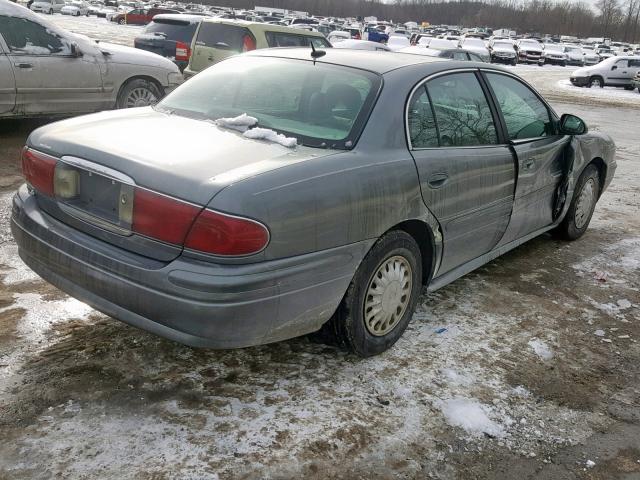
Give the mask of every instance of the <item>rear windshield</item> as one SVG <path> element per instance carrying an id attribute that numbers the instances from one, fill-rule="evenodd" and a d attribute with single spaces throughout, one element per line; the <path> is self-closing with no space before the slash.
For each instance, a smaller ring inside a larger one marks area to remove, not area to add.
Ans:
<path id="1" fill-rule="evenodd" d="M 250 32 L 245 28 L 233 25 L 210 23 L 206 22 L 202 24 L 198 33 L 197 42 L 204 44 L 204 46 L 225 49 L 241 52 L 245 35 L 250 35 Z"/>
<path id="2" fill-rule="evenodd" d="M 214 120 L 225 117 L 234 117 L 245 113 L 258 119 L 258 127 L 268 128 L 298 139 L 298 143 L 313 147 L 350 149 L 356 141 L 373 105 L 381 84 L 380 76 L 366 71 L 351 68 L 308 61 L 277 58 L 238 56 L 219 63 L 197 75 L 169 95 L 157 105 L 158 110 L 205 120 Z"/>
<path id="3" fill-rule="evenodd" d="M 160 35 L 169 40 L 191 43 L 194 34 L 198 23 L 185 22 L 184 20 L 162 19 L 155 19 L 144 29 L 144 33 Z"/>
<path id="4" fill-rule="evenodd" d="M 309 42 L 313 42 L 314 47 L 322 48 L 331 47 L 331 46 L 327 40 L 318 36 L 311 36 L 299 34 L 280 32 L 266 32 L 265 34 L 269 47 L 306 47 L 311 46 Z"/>

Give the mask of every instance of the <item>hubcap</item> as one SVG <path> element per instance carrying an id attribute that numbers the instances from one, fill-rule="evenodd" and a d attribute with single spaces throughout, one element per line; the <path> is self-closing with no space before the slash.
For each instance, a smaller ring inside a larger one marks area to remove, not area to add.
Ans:
<path id="1" fill-rule="evenodd" d="M 599 87 L 601 83 L 599 79 L 594 79 L 592 82 L 593 86 Z"/>
<path id="2" fill-rule="evenodd" d="M 395 328 L 407 309 L 412 291 L 412 270 L 408 261 L 403 256 L 393 256 L 383 261 L 374 274 L 368 285 L 364 301 L 364 319 L 367 330 L 374 336 L 381 336 L 385 335 Z"/>
<path id="3" fill-rule="evenodd" d="M 136 88 L 130 92 L 126 100 L 125 104 L 126 108 L 140 107 L 152 105 L 157 101 L 157 97 L 153 93 L 152 91 L 146 88 Z"/>
<path id="4" fill-rule="evenodd" d="M 574 219 L 576 228 L 581 229 L 586 223 L 590 216 L 593 207 L 595 194 L 595 181 L 591 178 L 585 183 L 576 202 L 575 215 L 575 219 Z"/>

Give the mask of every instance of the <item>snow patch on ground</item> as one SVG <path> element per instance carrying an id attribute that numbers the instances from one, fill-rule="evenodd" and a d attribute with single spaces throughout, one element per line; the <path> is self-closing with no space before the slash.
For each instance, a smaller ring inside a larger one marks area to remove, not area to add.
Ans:
<path id="1" fill-rule="evenodd" d="M 554 354 L 550 347 L 544 341 L 537 339 L 533 339 L 528 342 L 528 346 L 531 347 L 537 356 L 546 361 L 554 358 Z"/>
<path id="2" fill-rule="evenodd" d="M 617 87 L 591 88 L 573 86 L 569 79 L 558 81 L 556 85 L 561 90 L 570 90 L 572 94 L 577 94 L 586 97 L 597 99 L 611 99 L 613 98 L 627 100 L 630 104 L 636 104 L 640 105 L 640 95 L 636 90 L 632 91 Z"/>
<path id="3" fill-rule="evenodd" d="M 442 402 L 441 409 L 447 423 L 452 426 L 462 428 L 469 434 L 473 436 L 479 436 L 483 434 L 499 438 L 504 437 L 505 432 L 502 426 L 489 418 L 489 415 L 493 413 L 490 407 L 480 404 L 477 400 L 457 397 Z M 511 419 L 506 418 L 502 420 L 507 420 L 511 423 Z"/>

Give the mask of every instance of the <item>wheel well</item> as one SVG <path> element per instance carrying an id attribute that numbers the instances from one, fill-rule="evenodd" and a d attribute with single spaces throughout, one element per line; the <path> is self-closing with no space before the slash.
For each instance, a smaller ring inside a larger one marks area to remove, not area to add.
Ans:
<path id="1" fill-rule="evenodd" d="M 164 96 L 164 89 L 162 85 L 158 81 L 158 80 L 150 76 L 139 75 L 137 76 L 131 77 L 125 80 L 120 87 L 116 99 L 116 106 L 124 88 L 131 82 L 137 80 L 144 80 L 153 83 L 159 90 L 161 96 Z"/>
<path id="2" fill-rule="evenodd" d="M 602 158 L 596 157 L 589 164 L 585 166 L 586 169 L 588 165 L 593 165 L 597 168 L 599 175 L 599 183 L 600 189 L 599 195 L 601 195 L 604 187 L 606 177 L 607 169 L 606 163 L 604 162 Z"/>
<path id="3" fill-rule="evenodd" d="M 407 220 L 395 226 L 390 230 L 403 230 L 414 238 L 420 249 L 422 260 L 422 270 L 423 276 L 422 281 L 425 286 L 431 280 L 433 260 L 433 254 L 435 250 L 434 239 L 433 234 L 430 228 L 425 222 L 418 220 Z"/>

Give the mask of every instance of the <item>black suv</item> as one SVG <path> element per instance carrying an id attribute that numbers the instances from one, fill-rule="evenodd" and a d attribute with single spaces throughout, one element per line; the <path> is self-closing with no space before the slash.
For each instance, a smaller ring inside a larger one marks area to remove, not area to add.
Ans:
<path id="1" fill-rule="evenodd" d="M 179 68 L 181 72 L 188 64 L 191 54 L 191 43 L 195 32 L 198 25 L 205 16 L 185 14 L 160 14 L 153 17 L 153 20 L 146 27 L 141 34 L 134 39 L 134 47 L 149 51 L 171 59 Z"/>

